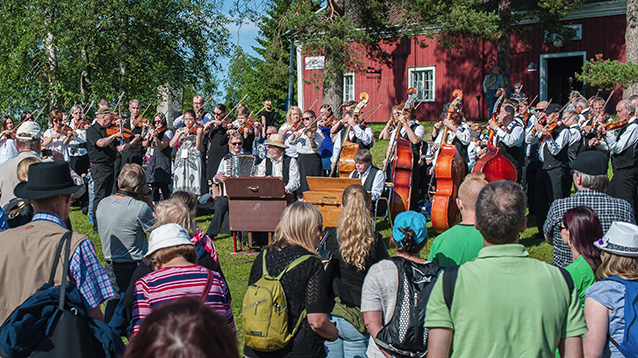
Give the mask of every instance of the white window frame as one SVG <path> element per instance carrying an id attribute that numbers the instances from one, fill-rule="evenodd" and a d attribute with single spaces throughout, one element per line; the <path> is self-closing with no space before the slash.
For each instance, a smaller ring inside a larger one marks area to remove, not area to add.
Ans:
<path id="1" fill-rule="evenodd" d="M 351 100 L 355 100 L 355 76 L 354 72 L 344 72 L 343 79 L 343 103 L 347 102 Z M 351 77 L 352 81 L 351 89 L 348 94 L 347 87 L 346 79 Z"/>
<path id="2" fill-rule="evenodd" d="M 408 75 L 409 87 L 414 87 L 420 90 L 417 99 L 420 102 L 435 102 L 435 91 L 436 87 L 435 78 L 435 66 L 421 66 L 417 67 L 408 67 Z M 427 98 L 423 98 L 424 92 L 417 84 L 413 79 L 413 75 L 419 72 L 428 72 L 428 71 L 432 73 L 431 85 L 429 89 Z"/>

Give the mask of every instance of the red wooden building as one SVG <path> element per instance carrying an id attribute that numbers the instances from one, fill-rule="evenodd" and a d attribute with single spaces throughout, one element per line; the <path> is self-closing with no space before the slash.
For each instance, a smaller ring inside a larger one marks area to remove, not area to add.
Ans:
<path id="1" fill-rule="evenodd" d="M 487 104 L 482 88 L 482 81 L 496 62 L 496 40 L 464 40 L 460 51 L 439 46 L 435 41 L 426 39 L 429 46 L 423 48 L 410 39 L 385 47 L 388 52 L 396 55 L 393 67 L 388 67 L 369 59 L 365 59 L 366 73 L 346 73 L 344 77 L 344 100 L 358 99 L 360 91 L 370 94 L 370 106 L 383 102 L 384 106 L 369 121 L 383 122 L 389 119 L 392 106 L 406 100 L 408 86 L 419 88 L 419 96 L 426 94 L 417 110 L 417 117 L 421 120 L 436 120 L 441 112 L 444 104 L 451 101 L 453 89 L 461 89 L 464 93 L 464 111 L 467 118 L 478 118 L 480 109 L 481 118 L 486 118 Z M 578 34 L 570 41 L 548 41 L 543 31 L 533 30 L 531 20 L 517 25 L 530 28 L 521 35 L 511 35 L 511 84 L 519 82 L 524 85 L 523 91 L 530 99 L 538 95 L 541 101 L 552 98 L 553 102 L 562 104 L 567 101 L 570 89 L 581 90 L 584 85 L 575 79 L 574 73 L 580 72 L 585 61 L 600 53 L 606 58 L 625 62 L 625 27 L 626 1 L 590 1 L 569 14 L 561 23 L 573 27 Z M 321 98 L 322 90 L 313 80 L 322 67 L 323 60 L 321 56 L 297 55 L 299 105 L 302 109 L 312 104 L 315 99 Z"/>

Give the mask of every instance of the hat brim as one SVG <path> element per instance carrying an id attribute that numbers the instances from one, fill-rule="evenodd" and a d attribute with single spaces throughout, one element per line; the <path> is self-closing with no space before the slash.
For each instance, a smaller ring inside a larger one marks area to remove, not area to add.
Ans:
<path id="1" fill-rule="evenodd" d="M 268 146 L 278 147 L 283 149 L 287 149 L 290 147 L 284 144 L 274 143 L 266 143 L 267 147 Z"/>
<path id="2" fill-rule="evenodd" d="M 594 242 L 594 246 L 604 251 L 622 256 L 633 257 L 638 257 L 638 252 L 630 252 L 611 248 L 606 245 L 607 244 L 603 245 L 598 244 L 598 242 Z"/>
<path id="3" fill-rule="evenodd" d="M 74 185 L 69 187 L 52 190 L 31 190 L 27 188 L 27 182 L 22 182 L 17 185 L 14 190 L 14 195 L 17 197 L 27 199 L 43 199 L 52 197 L 60 195 L 69 195 L 73 194 L 79 190 L 82 185 Z"/>

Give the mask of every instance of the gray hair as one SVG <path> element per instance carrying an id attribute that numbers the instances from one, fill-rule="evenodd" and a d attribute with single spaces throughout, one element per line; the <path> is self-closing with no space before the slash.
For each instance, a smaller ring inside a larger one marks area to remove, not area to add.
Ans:
<path id="1" fill-rule="evenodd" d="M 626 101 L 624 107 L 625 105 L 625 109 L 628 110 L 630 115 L 634 115 L 636 112 L 636 106 L 630 101 Z"/>
<path id="2" fill-rule="evenodd" d="M 578 171 L 574 171 L 581 176 L 582 182 L 581 186 L 588 189 L 598 191 L 605 191 L 608 186 L 609 182 L 609 178 L 607 174 L 599 175 L 594 175 L 586 174 Z"/>
<path id="3" fill-rule="evenodd" d="M 140 105 L 140 101 L 136 99 L 133 99 L 129 101 L 129 106 L 134 105 L 132 104 L 137 104 L 138 106 Z"/>
<path id="4" fill-rule="evenodd" d="M 574 107 L 579 106 L 584 107 L 582 108 L 586 108 L 588 107 L 587 100 L 583 97 L 578 97 L 573 103 Z"/>
<path id="5" fill-rule="evenodd" d="M 17 137 L 15 142 L 18 149 L 19 150 L 28 149 L 34 151 L 39 151 L 40 139 L 30 139 Z"/>
<path id="6" fill-rule="evenodd" d="M 524 228 L 526 218 L 525 214 L 526 210 L 526 196 L 520 185 L 506 180 L 502 180 L 487 184 L 481 191 L 478 196 L 476 206 L 476 226 L 486 241 L 493 244 L 502 244 L 513 243 L 518 239 L 520 231 Z"/>

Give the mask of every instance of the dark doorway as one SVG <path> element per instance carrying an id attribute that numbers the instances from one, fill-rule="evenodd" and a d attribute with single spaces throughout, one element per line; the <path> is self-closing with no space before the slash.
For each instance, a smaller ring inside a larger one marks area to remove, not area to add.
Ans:
<path id="1" fill-rule="evenodd" d="M 582 73 L 583 60 L 583 56 L 569 56 L 569 57 L 547 58 L 547 79 L 548 101 L 551 97 L 553 103 L 557 103 L 563 106 L 569 99 L 569 94 L 571 90 L 581 91 L 583 84 L 575 78 L 575 73 Z"/>

